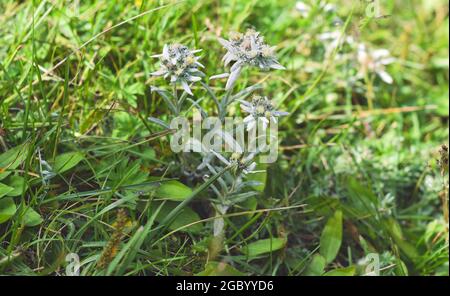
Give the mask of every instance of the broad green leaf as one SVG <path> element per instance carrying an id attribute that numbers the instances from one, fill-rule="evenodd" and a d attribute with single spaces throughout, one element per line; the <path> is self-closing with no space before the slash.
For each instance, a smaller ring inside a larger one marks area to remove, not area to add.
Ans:
<path id="1" fill-rule="evenodd" d="M 392 218 L 390 218 L 384 222 L 390 234 L 393 238 L 396 243 L 403 253 L 408 257 L 413 260 L 417 259 L 419 257 L 419 253 L 414 245 L 410 243 L 403 237 L 403 233 L 402 232 L 401 227 L 397 221 Z"/>
<path id="2" fill-rule="evenodd" d="M 23 217 L 23 224 L 26 226 L 31 227 L 36 226 L 42 223 L 43 221 L 42 217 L 36 211 L 31 208 L 27 208 Z"/>
<path id="3" fill-rule="evenodd" d="M 355 274 L 356 269 L 355 266 L 350 266 L 348 267 L 335 269 L 327 272 L 323 275 L 326 276 L 354 276 Z"/>
<path id="4" fill-rule="evenodd" d="M 250 257 L 250 258 L 275 251 L 276 251 L 282 248 L 286 245 L 286 239 L 284 238 L 274 238 L 270 239 L 263 239 L 249 244 L 244 248 L 243 249 L 243 253 Z"/>
<path id="5" fill-rule="evenodd" d="M 9 176 L 8 182 L 9 186 L 13 188 L 13 190 L 6 195 L 10 196 L 18 196 L 22 194 L 24 188 L 28 187 L 27 186 L 24 178 L 20 176 L 11 176 L 10 178 Z"/>
<path id="6" fill-rule="evenodd" d="M 171 230 L 175 230 L 179 228 L 201 220 L 197 213 L 188 207 L 184 207 L 173 222 L 170 224 L 169 229 Z M 177 202 L 167 201 L 161 208 L 155 220 L 160 223 L 178 204 Z M 202 230 L 202 223 L 196 223 L 191 226 L 181 229 L 180 231 L 197 233 Z M 153 202 L 152 206 L 155 210 L 160 207 L 161 202 Z"/>
<path id="7" fill-rule="evenodd" d="M 223 262 L 216 262 L 210 261 L 206 266 L 204 271 L 201 272 L 195 275 L 199 276 L 245 276 L 246 274 L 239 271 L 230 265 Z"/>
<path id="8" fill-rule="evenodd" d="M 364 185 L 351 176 L 348 180 L 347 185 L 348 196 L 351 202 L 351 206 L 355 208 L 356 212 L 357 212 L 362 216 L 369 215 L 374 216 L 376 213 L 376 209 L 378 205 L 378 200 L 376 196 L 370 188 L 370 187 Z"/>
<path id="9" fill-rule="evenodd" d="M 180 182 L 175 180 L 171 181 L 169 181 L 164 183 L 156 190 L 155 195 L 156 197 L 166 199 L 177 201 L 182 201 L 184 200 L 192 194 L 192 189 Z"/>
<path id="10" fill-rule="evenodd" d="M 326 260 L 323 256 L 319 254 L 315 254 L 312 258 L 312 259 L 305 272 L 304 275 L 309 276 L 318 276 L 323 275 L 326 264 Z"/>
<path id="11" fill-rule="evenodd" d="M 15 204 L 12 198 L 9 197 L 7 198 L 0 199 L 0 223 L 3 223 L 7 221 L 15 214 L 17 209 Z"/>
<path id="12" fill-rule="evenodd" d="M 329 263 L 333 261 L 337 255 L 341 245 L 342 237 L 342 210 L 337 210 L 334 214 L 328 221 L 322 233 L 320 240 L 320 254 L 325 258 L 327 263 Z"/>
<path id="13" fill-rule="evenodd" d="M 77 165 L 78 163 L 84 159 L 84 155 L 82 153 L 78 152 L 68 152 L 70 153 L 66 153 L 58 155 L 55 159 L 53 168 L 55 172 L 59 173 L 63 173 L 71 169 Z"/>
<path id="14" fill-rule="evenodd" d="M 398 257 L 396 261 L 397 263 L 395 269 L 396 271 L 396 275 L 407 276 L 409 275 L 408 269 L 405 263 L 399 258 Z M 448 276 L 448 267 L 447 270 L 445 274 L 446 275 Z"/>
<path id="15" fill-rule="evenodd" d="M 9 150 L 0 155 L 0 180 L 2 180 L 11 174 L 12 170 L 16 169 L 25 159 L 26 157 L 26 153 L 28 145 L 20 145 Z"/>
<path id="16" fill-rule="evenodd" d="M 0 198 L 9 194 L 13 191 L 14 191 L 14 188 L 13 188 L 2 183 L 0 183 Z"/>
<path id="17" fill-rule="evenodd" d="M 259 185 L 252 185 L 252 188 L 260 192 L 263 192 L 265 188 L 267 175 L 266 168 L 267 170 L 267 165 L 265 164 L 258 164 L 255 169 L 257 171 L 262 171 L 249 174 L 246 175 L 246 179 L 249 180 L 256 181 L 260 183 Z"/>

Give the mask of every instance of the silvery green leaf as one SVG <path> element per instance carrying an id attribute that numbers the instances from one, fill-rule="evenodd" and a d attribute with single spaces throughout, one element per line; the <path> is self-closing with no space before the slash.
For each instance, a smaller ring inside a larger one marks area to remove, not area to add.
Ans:
<path id="1" fill-rule="evenodd" d="M 252 115 L 251 119 L 253 120 L 249 120 L 247 123 L 247 131 L 249 131 L 255 128 L 256 126 L 256 121 Z"/>
<path id="2" fill-rule="evenodd" d="M 241 70 L 241 68 L 239 67 L 232 72 L 231 73 L 227 81 L 225 89 L 227 90 L 231 89 L 234 85 L 236 81 L 240 74 Z"/>
<path id="3" fill-rule="evenodd" d="M 150 87 L 151 92 L 155 91 L 161 96 L 168 106 L 171 111 L 175 114 L 177 113 L 177 109 L 176 107 L 169 96 L 169 95 L 172 96 L 171 94 L 166 91 L 153 86 Z"/>
<path id="4" fill-rule="evenodd" d="M 170 126 L 165 122 L 157 118 L 152 117 L 148 117 L 148 120 L 161 126 L 167 129 L 170 129 Z"/>
<path id="5" fill-rule="evenodd" d="M 245 117 L 243 121 L 244 123 L 245 124 L 250 123 L 250 122 L 255 120 L 254 116 L 253 115 L 249 115 Z"/>
<path id="6" fill-rule="evenodd" d="M 231 48 L 231 43 L 228 41 L 222 38 L 218 38 L 218 40 L 221 44 L 223 46 L 227 49 Z"/>
<path id="7" fill-rule="evenodd" d="M 262 85 L 261 84 L 258 84 L 248 87 L 234 95 L 233 98 L 233 100 L 243 100 L 250 94 L 256 90 L 261 89 L 262 89 Z"/>
<path id="8" fill-rule="evenodd" d="M 195 76 L 191 76 L 187 79 L 189 79 L 189 81 L 194 82 L 200 81 L 202 79 L 199 77 Z"/>
<path id="9" fill-rule="evenodd" d="M 192 103 L 192 106 L 186 111 L 189 112 L 192 108 L 194 106 L 200 111 L 203 118 L 209 117 L 207 113 L 199 104 L 200 101 L 204 99 L 202 98 L 197 101 L 192 100 L 191 98 L 188 98 L 186 99 Z"/>
<path id="10" fill-rule="evenodd" d="M 206 83 L 202 82 L 200 82 L 202 86 L 206 89 L 207 92 L 211 97 L 216 105 L 218 109 L 219 113 L 221 113 L 221 106 L 219 102 L 219 101 L 214 93 L 214 92 Z"/>
<path id="11" fill-rule="evenodd" d="M 223 60 L 225 66 L 226 66 L 232 61 L 237 60 L 237 57 L 233 55 L 234 54 L 228 52 L 223 58 L 222 60 Z"/>
<path id="12" fill-rule="evenodd" d="M 236 194 L 229 196 L 230 201 L 232 201 L 232 203 L 239 203 L 244 201 L 251 197 L 260 195 L 260 193 L 259 192 L 251 191 L 249 192 L 248 192 Z"/>
<path id="13" fill-rule="evenodd" d="M 385 71 L 378 71 L 377 73 L 383 81 L 387 83 L 387 84 L 391 84 L 393 83 L 393 79 L 392 76 Z"/>
<path id="14" fill-rule="evenodd" d="M 289 115 L 289 112 L 281 111 L 272 111 L 272 114 L 275 116 L 285 116 Z"/>
<path id="15" fill-rule="evenodd" d="M 210 80 L 220 79 L 229 77 L 231 75 L 228 73 L 221 73 L 223 74 L 219 74 L 211 76 L 209 79 Z"/>
<path id="16" fill-rule="evenodd" d="M 254 187 L 258 186 L 263 185 L 263 183 L 259 181 L 251 180 L 247 181 L 245 181 L 241 183 L 237 186 L 237 190 L 240 190 L 246 187 Z"/>
<path id="17" fill-rule="evenodd" d="M 205 66 L 199 62 L 197 61 L 194 63 L 202 68 L 205 68 Z"/>
<path id="18" fill-rule="evenodd" d="M 239 153 L 243 153 L 244 151 L 243 149 L 230 133 L 223 131 L 222 133 L 218 132 L 218 133 L 224 141 L 224 144 L 230 147 L 235 152 Z"/>
<path id="19" fill-rule="evenodd" d="M 281 70 L 285 70 L 286 68 L 280 64 L 276 62 L 272 62 L 274 63 L 271 63 L 269 67 L 275 69 Z"/>
<path id="20" fill-rule="evenodd" d="M 236 72 L 239 68 L 240 71 L 242 64 L 240 62 L 236 62 L 230 69 L 232 75 L 232 72 Z"/>
<path id="21" fill-rule="evenodd" d="M 164 70 L 158 70 L 158 71 L 150 73 L 151 76 L 161 76 L 166 74 L 168 72 Z"/>
<path id="22" fill-rule="evenodd" d="M 163 52 L 162 55 L 165 59 L 169 60 L 170 58 L 169 52 L 169 48 L 168 44 L 165 44 L 163 48 Z"/>
<path id="23" fill-rule="evenodd" d="M 210 152 L 214 154 L 219 160 L 228 166 L 231 164 L 227 159 L 217 152 L 213 150 L 210 150 Z"/>
<path id="24" fill-rule="evenodd" d="M 192 96 L 193 96 L 193 94 L 189 86 L 185 80 L 181 80 L 180 82 L 182 87 L 186 93 L 187 93 Z"/>

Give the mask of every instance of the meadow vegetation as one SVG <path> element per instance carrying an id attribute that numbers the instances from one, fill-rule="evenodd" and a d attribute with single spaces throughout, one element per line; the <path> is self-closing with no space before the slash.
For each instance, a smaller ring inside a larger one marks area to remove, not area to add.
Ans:
<path id="1" fill-rule="evenodd" d="M 368 273 L 386 275 L 448 275 L 448 135 L 449 89 L 448 2 L 441 0 L 340 1 L 236 0 L 225 1 L 203 0 L 167 1 L 131 0 L 1 0 L 0 13 L 0 275 L 65 275 L 71 263 L 80 258 L 80 275 L 363 275 Z M 172 152 L 170 121 L 177 116 L 249 116 L 261 106 L 249 104 L 255 96 L 264 108 L 263 116 L 278 118 L 278 159 L 269 165 L 241 155 Z M 232 56 L 238 54 L 229 42 L 241 40 L 245 33 L 263 35 L 266 46 L 248 43 L 251 56 Z M 173 68 L 163 55 L 183 50 L 184 69 Z M 182 43 L 187 49 L 171 46 Z"/>

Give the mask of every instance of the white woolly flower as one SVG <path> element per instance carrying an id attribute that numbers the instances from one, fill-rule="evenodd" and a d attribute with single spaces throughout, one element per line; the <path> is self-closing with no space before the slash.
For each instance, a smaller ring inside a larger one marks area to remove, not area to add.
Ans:
<path id="1" fill-rule="evenodd" d="M 360 77 L 364 77 L 368 72 L 372 72 L 377 74 L 383 81 L 389 84 L 393 84 L 393 79 L 390 74 L 385 71 L 385 66 L 394 62 L 395 60 L 392 56 L 391 58 L 389 51 L 385 49 L 368 50 L 364 44 L 359 44 L 357 54 L 357 58 L 360 68 L 358 75 Z"/>
<path id="2" fill-rule="evenodd" d="M 247 174 L 251 173 L 255 170 L 256 166 L 256 162 L 252 161 L 255 156 L 255 153 L 250 153 L 246 156 L 245 156 L 241 153 L 236 152 L 231 155 L 229 159 L 227 159 L 223 156 L 217 152 L 213 150 L 210 151 L 222 162 L 228 166 L 237 165 L 237 169 L 243 173 L 244 175 Z"/>
<path id="3" fill-rule="evenodd" d="M 326 53 L 325 52 L 326 57 L 330 57 L 336 48 L 340 47 L 341 45 L 346 43 L 350 45 L 354 44 L 354 39 L 350 36 L 344 35 L 343 36 L 341 31 L 334 31 L 330 32 L 326 32 L 319 35 L 318 38 L 321 42 L 322 41 L 325 47 Z"/>
<path id="4" fill-rule="evenodd" d="M 260 33 L 250 28 L 245 34 L 239 33 L 230 33 L 230 40 L 219 38 L 219 42 L 223 45 L 227 52 L 223 58 L 225 66 L 231 62 L 235 62 L 230 69 L 230 74 L 226 86 L 226 90 L 231 89 L 240 74 L 241 71 L 244 66 L 253 66 L 267 72 L 270 69 L 285 69 L 277 60 L 275 54 L 275 47 L 272 47 L 264 43 L 264 37 L 260 35 Z"/>
<path id="5" fill-rule="evenodd" d="M 312 8 L 307 4 L 301 1 L 298 1 L 295 6 L 295 8 L 297 11 L 303 18 L 307 18 L 311 12 Z M 318 4 L 318 8 L 322 10 L 327 13 L 334 12 L 336 8 L 335 5 L 327 3 L 326 1 L 322 1 Z"/>
<path id="6" fill-rule="evenodd" d="M 39 150 L 38 148 L 38 152 L 39 164 L 40 164 L 39 168 L 42 179 L 42 183 L 45 185 L 48 185 L 50 180 L 57 175 L 54 171 L 52 167 L 48 164 L 48 162 L 44 160 L 41 156 L 40 148 Z"/>
<path id="7" fill-rule="evenodd" d="M 248 131 L 256 127 L 259 119 L 262 123 L 263 130 L 265 130 L 269 124 L 271 119 L 275 122 L 277 122 L 277 117 L 281 116 L 285 116 L 289 114 L 288 112 L 279 111 L 275 110 L 272 102 L 266 97 L 258 96 L 254 96 L 251 102 L 240 100 L 241 104 L 241 109 L 245 112 L 250 114 L 244 118 L 244 124 L 246 124 Z"/>
<path id="8" fill-rule="evenodd" d="M 311 10 L 311 7 L 303 2 L 302 1 L 298 1 L 295 6 L 296 9 L 303 18 L 309 17 L 308 16 Z"/>
<path id="9" fill-rule="evenodd" d="M 179 44 L 170 44 L 172 45 L 165 44 L 163 48 L 162 54 L 154 55 L 152 57 L 160 58 L 161 68 L 157 71 L 150 74 L 154 76 L 162 76 L 165 78 L 170 78 L 171 83 L 175 83 L 179 82 L 183 88 L 188 94 L 193 95 L 189 85 L 190 82 L 199 82 L 204 75 L 199 69 L 199 67 L 204 68 L 204 67 L 198 60 L 201 58 L 194 55 L 202 50 L 191 50 L 186 46 Z"/>

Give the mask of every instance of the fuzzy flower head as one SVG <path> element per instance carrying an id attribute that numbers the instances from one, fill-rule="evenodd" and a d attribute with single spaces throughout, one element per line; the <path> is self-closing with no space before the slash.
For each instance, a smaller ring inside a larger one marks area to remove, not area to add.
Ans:
<path id="1" fill-rule="evenodd" d="M 254 96 L 251 102 L 239 100 L 241 103 L 241 109 L 245 112 L 250 114 L 244 118 L 244 122 L 247 126 L 247 130 L 250 130 L 256 127 L 258 120 L 262 121 L 262 126 L 265 131 L 271 119 L 272 120 L 277 123 L 277 117 L 281 116 L 285 116 L 289 114 L 288 112 L 279 111 L 275 110 L 275 107 L 272 101 L 271 101 L 265 96 Z"/>
<path id="2" fill-rule="evenodd" d="M 345 44 L 347 44 L 351 46 L 354 44 L 354 40 L 351 36 L 343 35 L 340 31 L 336 30 L 336 31 L 322 33 L 322 34 L 318 35 L 318 39 L 324 44 L 325 50 L 326 50 L 325 55 L 327 58 L 331 56 L 335 49 Z M 341 58 L 341 56 L 337 54 L 336 58 Z"/>
<path id="3" fill-rule="evenodd" d="M 164 45 L 162 54 L 151 56 L 154 57 L 160 58 L 161 68 L 157 71 L 150 74 L 154 76 L 162 76 L 165 78 L 170 78 L 171 83 L 175 83 L 179 82 L 188 94 L 193 95 L 188 84 L 188 83 L 200 81 L 204 74 L 198 69 L 204 67 L 198 60 L 200 58 L 194 55 L 202 50 L 191 50 L 186 46 L 179 44 Z"/>
<path id="4" fill-rule="evenodd" d="M 219 42 L 224 46 L 227 51 L 223 59 L 225 66 L 231 62 L 235 62 L 231 68 L 231 73 L 227 82 L 226 89 L 230 89 L 234 84 L 244 66 L 253 66 L 267 72 L 270 69 L 285 69 L 277 60 L 275 54 L 275 47 L 272 47 L 264 43 L 264 37 L 260 35 L 260 33 L 250 28 L 245 34 L 239 33 L 230 33 L 230 40 L 219 38 Z"/>
<path id="5" fill-rule="evenodd" d="M 298 1 L 295 6 L 295 8 L 303 18 L 307 18 L 311 10 L 311 7 L 303 2 L 302 1 Z"/>
<path id="6" fill-rule="evenodd" d="M 372 50 L 368 50 L 364 44 L 359 44 L 357 54 L 357 58 L 360 68 L 358 75 L 364 77 L 368 72 L 372 72 L 377 74 L 385 83 L 391 84 L 393 83 L 393 79 L 390 74 L 385 71 L 386 65 L 393 63 L 395 59 L 391 57 L 389 51 L 385 49 Z"/>
<path id="7" fill-rule="evenodd" d="M 226 158 L 220 154 L 213 150 L 210 151 L 223 163 L 228 166 L 232 166 L 234 165 L 236 169 L 236 172 L 241 172 L 245 175 L 251 173 L 255 170 L 256 166 L 256 162 L 252 161 L 256 154 L 252 153 L 247 154 L 249 155 L 244 156 L 244 154 L 236 152 L 232 153 L 228 160 L 227 158 Z"/>
<path id="8" fill-rule="evenodd" d="M 299 13 L 302 18 L 307 18 L 311 12 L 312 10 L 311 6 L 301 1 L 297 1 L 295 7 L 296 11 Z M 332 4 L 330 4 L 325 1 L 320 1 L 318 4 L 318 8 L 323 11 L 328 13 L 331 12 L 335 11 L 335 6 Z"/>

